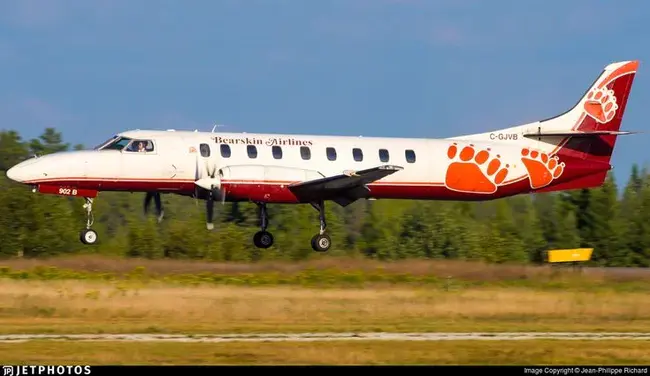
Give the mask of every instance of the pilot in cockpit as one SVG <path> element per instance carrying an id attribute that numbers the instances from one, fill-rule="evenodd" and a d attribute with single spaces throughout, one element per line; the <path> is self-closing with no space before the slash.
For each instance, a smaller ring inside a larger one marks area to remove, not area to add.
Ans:
<path id="1" fill-rule="evenodd" d="M 143 153 L 152 152 L 153 150 L 153 146 L 151 142 L 152 141 L 144 140 L 136 140 L 138 141 L 133 141 L 127 148 L 126 150 L 130 152 L 134 152 Z"/>

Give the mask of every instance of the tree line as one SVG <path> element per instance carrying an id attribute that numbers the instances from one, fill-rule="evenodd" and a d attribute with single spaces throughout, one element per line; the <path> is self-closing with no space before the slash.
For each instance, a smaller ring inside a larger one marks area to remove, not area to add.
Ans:
<path id="1" fill-rule="evenodd" d="M 517 196 L 485 202 L 457 202 L 396 200 L 358 201 L 344 209 L 333 203 L 327 204 L 328 232 L 334 242 L 328 254 L 392 260 L 410 258 L 481 260 L 496 263 L 508 262 L 543 263 L 546 249 L 594 247 L 591 264 L 607 266 L 650 266 L 650 173 L 634 165 L 625 187 L 620 194 L 612 174 L 600 188 Z M 300 260 L 315 256 L 309 241 L 318 230 L 318 212 L 308 205 L 268 205 L 269 227 L 275 238 L 274 247 L 260 251 L 252 244 L 252 236 L 260 228 L 256 204 L 248 203 L 215 204 L 216 230 L 206 231 L 204 202 L 174 195 L 163 195 L 165 218 L 161 223 L 143 213 L 144 194 L 102 192 L 94 202 L 95 228 L 101 238 L 97 245 L 85 246 L 79 242 L 78 233 L 86 225 L 82 199 L 33 193 L 28 187 L 9 181 L 4 173 L 8 168 L 34 154 L 40 155 L 84 147 L 65 143 L 60 132 L 48 127 L 38 139 L 23 140 L 17 131 L 0 131 L 0 217 L 0 257 L 38 257 L 91 252 L 129 257 L 202 259 L 220 261 L 252 261 L 274 259 Z"/>

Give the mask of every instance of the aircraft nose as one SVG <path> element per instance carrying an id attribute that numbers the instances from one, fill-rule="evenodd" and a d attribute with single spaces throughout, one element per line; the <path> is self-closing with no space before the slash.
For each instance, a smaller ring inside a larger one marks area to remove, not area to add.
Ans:
<path id="1" fill-rule="evenodd" d="M 16 166 L 13 167 L 6 171 L 6 176 L 10 179 L 17 182 L 21 182 L 19 171 L 18 171 L 20 167 Z"/>
<path id="2" fill-rule="evenodd" d="M 36 161 L 35 159 L 31 159 L 19 163 L 15 165 L 6 171 L 6 176 L 10 179 L 16 182 L 23 183 L 31 178 L 30 173 L 33 169 L 32 166 Z"/>

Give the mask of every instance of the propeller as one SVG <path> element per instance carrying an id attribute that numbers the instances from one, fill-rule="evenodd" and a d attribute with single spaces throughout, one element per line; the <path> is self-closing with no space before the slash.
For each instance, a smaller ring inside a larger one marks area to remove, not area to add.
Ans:
<path id="1" fill-rule="evenodd" d="M 162 206 L 161 196 L 159 192 L 147 192 L 144 201 L 144 211 L 145 215 L 148 213 L 152 198 L 154 200 L 156 211 L 157 218 L 158 222 L 162 221 L 164 215 L 163 204 Z"/>
<path id="2" fill-rule="evenodd" d="M 222 205 L 225 200 L 225 191 L 221 189 L 221 179 L 216 175 L 217 169 L 216 164 L 210 162 L 207 157 L 205 161 L 204 169 L 200 169 L 199 166 L 198 155 L 197 155 L 195 179 L 195 184 L 197 188 L 195 192 L 195 197 L 199 197 L 200 190 L 205 190 L 208 194 L 206 201 L 206 226 L 208 230 L 214 229 L 214 225 L 213 221 L 214 215 L 214 201 L 220 197 L 221 197 Z"/>

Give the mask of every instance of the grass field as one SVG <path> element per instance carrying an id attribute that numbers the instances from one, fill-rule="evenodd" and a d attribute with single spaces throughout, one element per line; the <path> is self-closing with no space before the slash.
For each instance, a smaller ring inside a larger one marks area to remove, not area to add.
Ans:
<path id="1" fill-rule="evenodd" d="M 7 260 L 0 262 L 0 334 L 28 333 L 276 333 L 299 332 L 493 332 L 538 331 L 650 332 L 650 272 L 646 269 L 613 269 L 589 268 L 577 273 L 565 269 L 441 261 L 410 261 L 387 263 L 364 260 L 326 259 L 300 263 L 235 264 L 161 260 L 131 260 L 85 256 L 44 260 Z M 647 341 L 528 341 L 373 342 L 177 343 L 57 342 L 35 341 L 16 344 L 0 343 L 0 358 L 4 363 L 125 364 L 369 364 L 386 363 L 479 364 L 576 364 L 637 364 L 650 362 Z"/>
<path id="2" fill-rule="evenodd" d="M 384 285 L 426 285 L 430 287 L 451 288 L 479 287 L 487 285 L 505 287 L 525 287 L 554 290 L 589 290 L 650 291 L 650 268 L 586 268 L 578 272 L 565 267 L 484 264 L 479 262 L 432 260 L 409 260 L 393 262 L 327 257 L 301 262 L 221 263 L 198 261 L 124 259 L 89 255 L 46 259 L 16 259 L 0 261 L 0 278 L 19 280 L 136 280 L 144 281 L 153 280 L 186 285 L 202 284 L 256 286 L 298 285 L 312 287 L 354 287 Z"/>
<path id="3" fill-rule="evenodd" d="M 251 343 L 140 343 L 98 342 L 89 343 L 36 341 L 18 344 L 0 343 L 0 360 L 6 364 L 91 364 L 153 364 L 157 365 L 174 364 L 374 364 L 486 364 L 494 365 L 531 364 L 539 365 L 584 364 L 612 365 L 616 364 L 635 365 L 650 365 L 650 352 L 647 341 L 573 341 L 501 341 L 399 342 L 388 341 L 364 342 L 305 342 Z"/>
<path id="4" fill-rule="evenodd" d="M 325 259 L 302 263 L 280 263 L 238 264 L 161 260 L 111 259 L 93 256 L 84 256 L 46 260 L 6 260 L 0 263 L 0 333 L 219 333 L 229 332 L 436 331 L 650 331 L 650 274 L 647 269 L 588 269 L 580 273 L 543 267 L 488 265 L 478 263 L 422 260 L 387 263 L 364 260 Z"/>
<path id="5" fill-rule="evenodd" d="M 477 287 L 447 291 L 439 289 L 423 287 L 330 288 L 320 289 L 296 286 L 258 287 L 232 286 L 171 286 L 160 282 L 46 281 L 0 280 L 0 333 L 183 333 L 385 331 L 393 332 L 442 331 L 650 331 L 650 297 L 647 293 L 607 291 L 588 292 L 580 291 L 549 291 L 510 287 Z"/>

